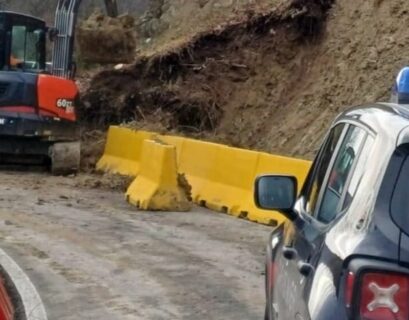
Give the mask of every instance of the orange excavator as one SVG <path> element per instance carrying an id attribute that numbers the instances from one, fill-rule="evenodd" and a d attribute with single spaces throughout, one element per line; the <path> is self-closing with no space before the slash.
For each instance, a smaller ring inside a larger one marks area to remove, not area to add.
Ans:
<path id="1" fill-rule="evenodd" d="M 75 72 L 75 64 L 73 59 L 75 28 L 77 15 L 81 0 L 59 0 L 56 11 L 55 25 L 51 27 L 47 26 L 45 22 L 38 18 L 13 12 L 0 11 L 0 163 L 14 164 L 18 163 L 43 164 L 48 165 L 53 174 L 67 174 L 75 172 L 79 169 L 80 159 L 80 138 L 76 115 L 76 108 L 78 104 L 79 92 L 74 80 Z M 47 63 L 47 41 L 52 42 L 52 61 Z"/>

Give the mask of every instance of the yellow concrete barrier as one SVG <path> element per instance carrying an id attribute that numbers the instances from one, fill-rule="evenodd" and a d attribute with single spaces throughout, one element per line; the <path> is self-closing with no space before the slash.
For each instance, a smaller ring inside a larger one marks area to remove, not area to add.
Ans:
<path id="1" fill-rule="evenodd" d="M 240 149 L 232 148 L 225 146 L 220 146 L 217 152 L 217 155 L 211 173 L 208 178 L 210 183 L 206 185 L 202 193 L 202 197 L 206 202 L 206 206 L 211 209 L 228 213 L 238 216 L 246 217 L 242 213 L 246 211 L 247 202 L 245 201 L 252 192 L 256 167 L 258 159 L 258 153 L 256 152 Z"/>
<path id="2" fill-rule="evenodd" d="M 179 172 L 185 174 L 192 188 L 192 195 L 193 201 L 204 206 L 207 200 L 206 193 L 211 183 L 210 177 L 212 176 L 217 159 L 218 150 L 223 146 L 213 143 L 209 143 L 191 139 L 185 139 L 180 155 L 179 164 Z"/>
<path id="3" fill-rule="evenodd" d="M 177 157 L 177 164 L 181 163 L 180 162 L 180 158 L 183 147 L 184 144 L 187 139 L 182 137 L 165 135 L 161 135 L 160 138 L 160 140 L 170 145 L 172 145 L 176 147 Z"/>
<path id="4" fill-rule="evenodd" d="M 266 211 L 256 208 L 253 197 L 254 182 L 257 176 L 264 174 L 284 174 L 296 176 L 301 187 L 309 170 L 310 162 L 296 159 L 229 147 L 224 145 L 173 136 L 157 136 L 153 133 L 141 131 L 133 131 L 125 128 L 111 127 L 109 133 L 105 154 L 98 164 L 98 169 L 134 176 L 140 173 L 128 190 L 127 195 L 128 201 L 142 209 L 157 210 L 184 210 L 187 204 L 185 193 L 178 187 L 177 174 L 181 173 L 185 175 L 192 189 L 192 198 L 195 203 L 219 211 L 260 223 L 272 225 L 278 225 L 284 221 L 284 217 L 277 212 Z M 167 144 L 146 140 L 155 136 Z"/>
<path id="5" fill-rule="evenodd" d="M 156 211 L 156 210 L 165 211 L 188 211 L 191 207 L 184 191 L 178 185 L 178 176 L 176 162 L 176 146 L 167 145 L 162 142 L 150 140 L 145 140 L 143 146 L 143 150 L 140 168 L 140 173 L 127 190 L 126 197 L 128 202 L 136 206 L 140 209 Z"/>
<path id="6" fill-rule="evenodd" d="M 105 148 L 104 155 L 97 164 L 97 169 L 102 171 L 131 176 L 135 176 L 139 173 L 140 167 L 140 161 L 142 153 L 142 146 L 145 139 L 148 139 L 155 135 L 154 133 L 142 131 L 136 131 L 121 127 L 111 126 L 108 132 L 107 142 Z"/>
<path id="7" fill-rule="evenodd" d="M 310 163 L 306 161 L 229 147 L 223 145 L 188 139 L 184 139 L 179 166 L 179 171 L 185 173 L 192 188 L 193 201 L 198 204 L 214 210 L 227 213 L 256 222 L 271 225 L 278 225 L 286 219 L 277 212 L 266 211 L 257 208 L 254 203 L 254 182 L 257 176 L 263 174 L 286 174 L 296 176 L 301 186 L 309 169 Z"/>

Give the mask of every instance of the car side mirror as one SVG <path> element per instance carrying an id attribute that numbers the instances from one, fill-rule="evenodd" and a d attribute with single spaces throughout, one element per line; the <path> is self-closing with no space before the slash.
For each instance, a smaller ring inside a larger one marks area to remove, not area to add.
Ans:
<path id="1" fill-rule="evenodd" d="M 257 178 L 255 184 L 255 203 L 257 207 L 264 210 L 277 211 L 285 215 L 288 219 L 293 220 L 297 217 L 293 209 L 297 198 L 297 178 L 290 176 L 265 175 Z"/>

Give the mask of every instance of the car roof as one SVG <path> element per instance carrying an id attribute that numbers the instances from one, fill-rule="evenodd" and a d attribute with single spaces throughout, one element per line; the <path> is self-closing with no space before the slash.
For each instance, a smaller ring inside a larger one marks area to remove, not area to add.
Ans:
<path id="1" fill-rule="evenodd" d="M 409 105 L 405 105 L 390 103 L 374 103 L 353 107 L 347 110 L 338 116 L 333 124 L 340 122 L 356 122 L 362 124 L 376 134 L 382 134 L 388 136 L 393 139 L 397 140 L 400 134 L 404 129 L 409 127 Z"/>

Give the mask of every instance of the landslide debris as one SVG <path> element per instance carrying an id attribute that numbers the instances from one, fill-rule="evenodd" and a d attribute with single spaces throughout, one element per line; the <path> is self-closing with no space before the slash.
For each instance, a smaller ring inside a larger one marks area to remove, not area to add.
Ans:
<path id="1" fill-rule="evenodd" d="M 303 0 L 285 1 L 259 1 L 254 7 L 254 1 L 241 1 L 249 4 L 238 7 L 238 2 L 233 0 L 224 12 L 212 10 L 202 12 L 198 0 L 183 4 L 183 0 L 164 1 L 160 14 L 156 16 L 158 28 L 149 45 L 142 47 L 136 61 L 119 70 L 105 70 L 93 77 L 84 96 L 81 115 L 85 125 L 102 129 L 108 125 L 131 122 L 133 127 L 175 132 L 239 146 L 306 158 L 312 157 L 335 115 L 351 105 L 389 99 L 390 89 L 397 71 L 409 62 L 405 53 L 409 43 L 409 34 L 406 27 L 409 22 L 409 2 L 402 0 L 377 1 L 373 0 L 362 2 L 350 0 L 336 1 Z M 197 19 L 203 16 L 211 16 L 209 20 Z M 169 12 L 166 3 L 173 8 Z M 217 4 L 217 0 L 207 2 Z"/>
<path id="2" fill-rule="evenodd" d="M 101 11 L 95 11 L 88 19 L 83 21 L 79 26 L 77 32 L 77 45 L 80 59 L 82 63 L 103 64 L 111 64 L 132 62 L 135 57 L 135 52 L 137 44 L 137 38 L 135 20 L 131 15 L 125 14 L 115 18 L 104 15 Z"/>
<path id="3" fill-rule="evenodd" d="M 136 62 L 118 70 L 108 70 L 100 72 L 92 79 L 89 89 L 84 93 L 81 114 L 82 120 L 92 127 L 105 127 L 110 124 L 131 123 L 150 129 L 150 123 L 154 129 L 159 125 L 165 131 L 170 131 L 202 137 L 224 140 L 223 132 L 218 132 L 225 122 L 235 121 L 234 117 L 239 116 L 243 109 L 252 109 L 242 105 L 248 96 L 252 96 L 257 100 L 266 98 L 261 96 L 253 96 L 251 81 L 269 69 L 257 62 L 258 52 L 267 51 L 271 59 L 276 60 L 279 50 L 283 50 L 282 55 L 288 53 L 309 41 L 315 41 L 321 32 L 329 2 L 317 4 L 313 1 L 293 1 L 289 5 L 270 8 L 267 12 L 256 14 L 252 10 L 240 15 L 241 19 L 224 26 L 219 25 L 209 31 L 197 34 L 186 42 L 176 47 L 170 46 L 149 56 L 145 53 L 137 58 Z M 290 45 L 281 49 L 275 47 L 289 35 L 292 39 Z M 256 110 L 248 110 L 248 117 L 264 116 Z M 284 62 L 284 56 L 279 59 Z"/>

